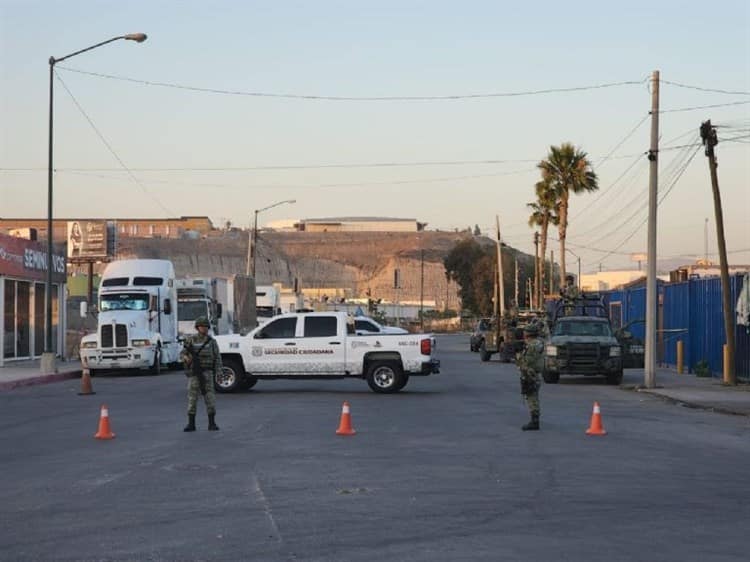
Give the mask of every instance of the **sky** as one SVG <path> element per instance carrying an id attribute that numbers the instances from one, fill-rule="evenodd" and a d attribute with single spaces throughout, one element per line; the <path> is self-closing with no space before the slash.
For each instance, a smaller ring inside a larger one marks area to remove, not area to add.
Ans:
<path id="1" fill-rule="evenodd" d="M 533 230 L 526 225 L 539 163 L 551 146 L 570 141 L 588 153 L 599 179 L 600 191 L 572 197 L 567 262 L 581 258 L 583 272 L 635 267 L 630 254 L 646 252 L 646 228 L 652 70 L 660 70 L 660 124 L 658 256 L 689 261 L 705 256 L 718 261 L 713 202 L 707 158 L 699 144 L 698 126 L 708 118 L 719 127 L 718 170 L 730 263 L 750 263 L 750 8 L 745 0 L 730 0 L 707 7 L 704 2 L 453 2 L 431 1 L 206 2 L 184 1 L 0 0 L 0 217 L 47 217 L 49 61 L 125 33 L 146 32 L 149 39 L 140 44 L 122 39 L 56 64 L 54 86 L 54 216 L 61 217 L 153 218 L 206 214 L 217 224 L 251 225 L 254 211 L 284 200 L 296 200 L 259 213 L 259 225 L 284 219 L 359 216 L 414 218 L 437 230 L 478 228 L 491 235 L 498 215 L 504 242 L 533 254 Z"/>

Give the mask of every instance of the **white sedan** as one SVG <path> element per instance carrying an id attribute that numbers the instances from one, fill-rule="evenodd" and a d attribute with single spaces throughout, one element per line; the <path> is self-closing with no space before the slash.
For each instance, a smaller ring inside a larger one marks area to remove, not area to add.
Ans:
<path id="1" fill-rule="evenodd" d="M 363 316 L 358 316 L 354 318 L 356 335 L 387 334 L 406 334 L 409 332 L 402 328 L 382 325 L 371 318 Z"/>

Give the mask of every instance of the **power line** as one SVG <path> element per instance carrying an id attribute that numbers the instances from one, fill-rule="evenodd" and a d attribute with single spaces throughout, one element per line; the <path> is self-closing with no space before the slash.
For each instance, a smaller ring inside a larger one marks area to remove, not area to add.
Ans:
<path id="1" fill-rule="evenodd" d="M 160 200 L 148 192 L 148 191 L 133 174 L 118 155 L 104 136 L 96 126 L 93 121 L 85 111 L 60 76 L 55 71 L 55 75 L 71 98 L 78 109 L 87 121 L 102 142 L 134 182 L 165 211 L 167 216 L 175 216 L 175 214 L 162 204 Z"/>
<path id="2" fill-rule="evenodd" d="M 657 203 L 657 207 L 661 205 L 671 192 L 690 164 L 698 152 L 700 147 L 696 147 L 685 164 L 684 164 L 679 172 L 674 179 L 674 180 L 662 196 Z M 608 254 L 602 257 L 600 261 L 604 261 L 617 250 L 618 250 L 636 234 L 646 222 L 648 217 L 644 218 L 630 234 Z"/>
<path id="3" fill-rule="evenodd" d="M 700 91 L 717 93 L 735 95 L 750 95 L 750 92 L 742 91 L 732 91 L 720 89 L 709 88 L 675 82 L 661 79 L 661 83 L 675 86 L 683 88 L 696 90 Z"/>
<path id="4" fill-rule="evenodd" d="M 169 167 L 159 168 L 153 167 L 143 168 L 133 167 L 129 170 L 136 172 L 236 172 L 259 171 L 274 171 L 320 169 L 388 168 L 403 167 L 456 166 L 472 165 L 471 166 L 512 164 L 517 163 L 538 163 L 540 158 L 532 159 L 501 159 L 467 160 L 422 161 L 386 162 L 340 164 L 265 165 L 236 167 Z M 56 171 L 67 172 L 104 172 L 123 171 L 119 168 L 56 168 Z M 0 168 L 0 172 L 37 171 L 47 171 L 45 167 L 31 167 L 27 168 Z M 610 160 L 632 158 L 634 154 L 610 157 Z"/>
<path id="5" fill-rule="evenodd" d="M 274 184 L 252 185 L 238 185 L 234 184 L 183 182 L 171 180 L 159 180 L 153 179 L 147 180 L 143 183 L 201 187 L 212 187 L 236 189 L 261 189 L 272 188 L 295 189 L 351 187 L 362 187 L 395 185 L 463 181 L 486 178 L 499 177 L 524 174 L 536 171 L 536 168 L 525 168 L 527 169 L 489 174 L 484 174 L 444 177 L 401 180 L 361 182 L 307 184 Z M 86 172 L 63 170 L 58 170 L 58 173 L 64 173 L 86 177 L 90 177 L 120 181 L 119 177 Z"/>
<path id="6" fill-rule="evenodd" d="M 706 109 L 725 107 L 750 104 L 750 100 L 746 101 L 738 101 L 720 104 L 717 104 L 689 107 L 672 109 L 660 110 L 659 113 L 670 113 L 683 112 Z"/>
<path id="7" fill-rule="evenodd" d="M 91 76 L 140 84 L 144 85 L 208 93 L 239 96 L 324 101 L 437 101 L 513 97 L 592 90 L 643 84 L 646 80 L 614 82 L 581 86 L 509 92 L 483 93 L 442 95 L 406 96 L 342 96 L 263 92 L 255 91 L 230 90 L 218 88 L 199 87 L 173 83 L 146 80 L 81 70 L 63 66 L 56 67 L 69 72 Z"/>

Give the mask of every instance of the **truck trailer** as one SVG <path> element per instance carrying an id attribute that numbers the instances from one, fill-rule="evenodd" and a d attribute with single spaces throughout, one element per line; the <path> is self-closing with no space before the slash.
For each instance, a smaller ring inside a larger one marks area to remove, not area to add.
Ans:
<path id="1" fill-rule="evenodd" d="M 178 301 L 179 334 L 184 336 L 194 332 L 194 323 L 197 318 L 203 316 L 209 319 L 211 335 L 240 333 L 245 334 L 256 326 L 255 292 L 254 281 L 248 276 L 239 274 L 226 277 L 192 278 L 180 279 L 176 281 Z"/>

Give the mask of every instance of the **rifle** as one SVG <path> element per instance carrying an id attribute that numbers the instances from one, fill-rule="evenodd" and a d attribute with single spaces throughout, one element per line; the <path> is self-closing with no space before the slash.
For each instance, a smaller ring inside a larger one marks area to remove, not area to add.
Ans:
<path id="1" fill-rule="evenodd" d="M 198 350 L 197 353 L 191 343 L 190 347 L 188 351 L 191 357 L 191 362 L 192 376 L 197 378 L 201 395 L 206 396 L 206 381 L 203 374 L 200 362 L 200 353 L 211 340 L 209 337 Z"/>

